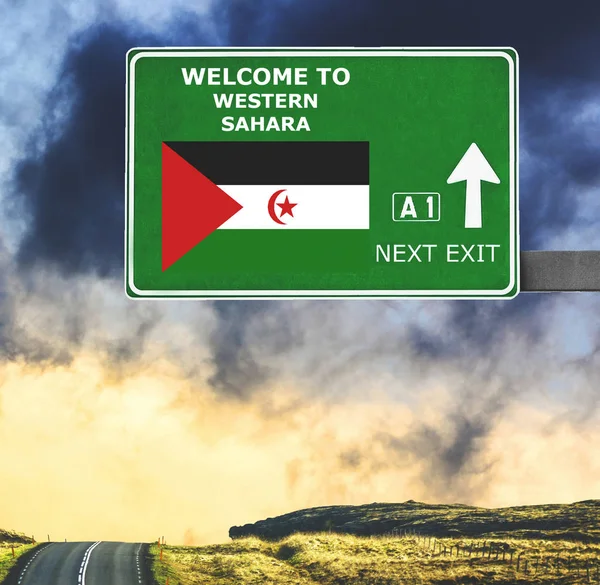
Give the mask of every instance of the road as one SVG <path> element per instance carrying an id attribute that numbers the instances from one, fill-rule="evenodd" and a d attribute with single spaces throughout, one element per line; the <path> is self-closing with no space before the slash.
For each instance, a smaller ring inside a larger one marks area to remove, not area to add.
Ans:
<path id="1" fill-rule="evenodd" d="M 75 542 L 73 543 L 51 543 L 36 551 L 23 562 L 7 584 L 28 585 L 150 585 L 144 562 L 144 545 L 118 542 Z"/>

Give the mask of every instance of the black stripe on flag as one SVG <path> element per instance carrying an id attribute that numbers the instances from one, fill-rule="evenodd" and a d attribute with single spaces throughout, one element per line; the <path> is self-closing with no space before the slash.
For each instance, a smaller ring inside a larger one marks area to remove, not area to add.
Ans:
<path id="1" fill-rule="evenodd" d="M 302 185 L 369 185 L 369 143 L 365 141 L 355 142 L 344 142 L 338 141 L 322 142 L 193 142 L 168 141 L 164 143 L 217 185 L 271 185 L 275 184 Z"/>

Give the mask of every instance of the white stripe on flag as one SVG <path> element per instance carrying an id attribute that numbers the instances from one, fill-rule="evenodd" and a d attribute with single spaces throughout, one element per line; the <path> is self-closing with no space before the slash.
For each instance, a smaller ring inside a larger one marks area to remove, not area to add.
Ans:
<path id="1" fill-rule="evenodd" d="M 242 209 L 222 225 L 219 229 L 369 229 L 369 185 L 298 185 L 294 186 L 276 185 L 218 185 L 221 189 L 242 205 Z M 276 197 L 273 208 L 276 217 L 287 225 L 282 225 L 273 220 L 269 213 L 269 200 L 277 191 L 286 189 Z M 286 195 L 291 204 L 297 204 L 292 208 L 293 218 L 288 214 L 282 215 L 282 210 L 279 204 L 285 203 Z"/>

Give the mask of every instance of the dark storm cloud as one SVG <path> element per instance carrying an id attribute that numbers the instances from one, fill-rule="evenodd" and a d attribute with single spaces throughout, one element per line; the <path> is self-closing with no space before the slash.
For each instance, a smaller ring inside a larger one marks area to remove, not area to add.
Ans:
<path id="1" fill-rule="evenodd" d="M 600 4 L 574 1 L 567 9 L 559 2 L 526 3 L 511 0 L 497 5 L 473 0 L 390 2 L 379 1 L 345 2 L 338 0 L 265 2 L 217 2 L 213 14 L 219 37 L 231 45 L 338 45 L 373 46 L 513 45 L 521 54 L 523 110 L 532 154 L 541 162 L 524 176 L 521 191 L 523 248 L 542 247 L 548 232 L 572 226 L 577 208 L 564 196 L 567 186 L 594 182 L 595 151 L 562 116 L 565 109 L 589 91 L 600 43 L 593 35 L 600 21 Z M 215 42 L 207 30 L 207 20 L 186 12 L 174 12 L 168 38 L 151 38 L 123 24 L 93 28 L 76 41 L 65 58 L 59 81 L 48 99 L 42 133 L 32 137 L 31 145 L 16 172 L 15 197 L 31 218 L 17 258 L 23 268 L 50 264 L 67 276 L 92 272 L 101 276 L 120 276 L 123 264 L 124 78 L 126 49 L 141 45 L 198 45 Z M 304 348 L 300 357 L 317 370 L 325 383 L 352 366 L 386 359 L 404 350 L 406 335 L 413 350 L 425 360 L 450 360 L 489 353 L 513 329 L 535 342 L 543 328 L 544 298 L 524 295 L 510 302 L 455 302 L 444 324 L 435 331 L 410 322 L 396 334 L 374 339 L 346 339 L 344 350 L 323 360 L 322 353 L 330 351 L 326 339 L 335 336 L 336 319 L 326 320 L 329 307 L 309 303 L 305 311 L 319 311 L 325 317 L 315 325 L 323 332 L 313 347 L 305 347 L 296 332 L 303 312 L 284 317 L 277 302 L 214 302 L 217 325 L 210 341 L 214 373 L 210 382 L 215 389 L 241 398 L 276 374 L 270 359 L 291 348 Z M 115 357 L 134 358 L 143 350 L 145 336 L 153 329 L 151 325 L 132 328 L 141 337 L 139 342 L 129 339 L 116 346 Z M 572 89 L 562 95 L 563 107 L 557 108 L 551 96 L 564 84 Z M 83 325 L 74 317 L 71 324 L 73 338 L 83 339 Z M 558 180 L 553 182 L 541 163 L 550 165 Z M 563 144 L 578 144 L 568 153 Z"/>
<path id="2" fill-rule="evenodd" d="M 489 458 L 487 440 L 506 406 L 510 403 L 511 388 L 501 384 L 494 392 L 485 391 L 483 387 L 470 389 L 457 396 L 454 405 L 439 405 L 443 416 L 435 425 L 422 420 L 416 420 L 408 429 L 397 434 L 388 431 L 375 433 L 372 437 L 364 437 L 360 445 L 340 451 L 337 457 L 341 468 L 359 473 L 371 474 L 387 469 L 410 468 L 416 463 L 421 464 L 416 480 L 420 485 L 414 486 L 421 492 L 424 485 L 431 497 L 443 502 L 470 501 L 488 487 L 481 482 L 489 480 L 489 473 L 496 461 Z"/>
<path id="3" fill-rule="evenodd" d="M 254 316 L 268 309 L 269 303 L 260 301 L 256 302 L 240 301 L 218 301 L 213 304 L 218 321 L 210 342 L 212 353 L 212 359 L 215 371 L 208 382 L 215 388 L 236 396 L 241 397 L 248 391 L 266 380 L 267 374 L 265 367 L 258 364 L 251 354 L 251 347 L 246 338 L 249 323 Z"/>
<path id="4" fill-rule="evenodd" d="M 583 137 L 584 128 L 575 126 L 566 114 L 576 111 L 577 104 L 597 91 L 600 67 L 595 56 L 600 53 L 600 4 L 587 0 L 577 0 L 566 8 L 564 2 L 524 2 L 516 0 L 500 3 L 481 2 L 477 0 L 416 0 L 393 2 L 379 0 L 349 3 L 342 0 L 268 3 L 247 3 L 234 0 L 221 6 L 223 19 L 227 21 L 230 43 L 234 45 L 255 44 L 301 46 L 514 46 L 520 53 L 522 116 L 528 135 L 527 147 L 531 150 L 532 168 L 521 174 L 521 249 L 543 249 L 547 238 L 573 225 L 578 209 L 567 189 L 597 182 L 600 165 L 599 149 Z M 534 344 L 544 330 L 544 310 L 549 301 L 548 297 L 523 295 L 510 302 L 454 302 L 448 323 L 435 332 L 416 324 L 408 324 L 410 340 L 417 352 L 432 359 L 455 359 L 461 356 L 487 354 L 509 332 L 516 328 Z M 268 12 L 268 27 L 264 22 Z"/>
<path id="5" fill-rule="evenodd" d="M 94 273 L 102 277 L 120 276 L 123 264 L 124 193 L 124 92 L 126 51 L 133 46 L 204 44 L 211 38 L 203 21 L 193 14 L 182 12 L 174 15 L 168 38 L 159 39 L 132 32 L 130 27 L 111 25 L 90 29 L 74 43 L 65 58 L 59 80 L 47 100 L 45 119 L 41 132 L 37 131 L 16 171 L 14 193 L 15 203 L 27 213 L 29 223 L 17 257 L 20 267 L 27 269 L 50 265 L 66 276 Z M 210 341 L 215 372 L 210 381 L 215 389 L 239 396 L 267 379 L 267 368 L 255 361 L 247 344 L 246 330 L 255 315 L 268 312 L 269 303 L 241 303 L 215 302 L 217 328 Z M 155 314 L 132 326 L 132 334 L 115 342 L 108 352 L 113 363 L 124 363 L 142 355 L 146 338 L 157 324 Z M 73 310 L 67 317 L 67 329 L 71 343 L 83 340 L 86 325 L 77 311 Z M 14 332 L 8 329 L 12 312 L 6 300 L 0 304 L 7 314 L 2 327 L 5 351 L 14 352 Z M 26 269 L 22 275 L 23 282 L 29 280 Z M 43 351 L 39 357 L 46 357 L 48 352 Z"/>
<path id="6" fill-rule="evenodd" d="M 433 331 L 416 323 L 408 323 L 408 336 L 414 349 L 421 355 L 440 361 L 469 357 L 483 358 L 489 356 L 495 345 L 501 345 L 508 333 L 518 330 L 521 337 L 533 344 L 540 340 L 545 330 L 544 315 L 547 308 L 553 300 L 550 296 L 522 294 L 515 299 L 508 301 L 451 301 L 451 311 L 444 327 Z"/>
<path id="7" fill-rule="evenodd" d="M 289 2 L 236 1 L 216 3 L 212 17 L 229 45 L 417 45 L 513 45 L 520 51 L 526 115 L 535 136 L 531 146 L 543 159 L 550 158 L 562 180 L 552 182 L 547 173 L 533 174 L 523 186 L 522 248 L 543 245 L 541 233 L 571 225 L 576 207 L 567 205 L 561 192 L 567 180 L 592 180 L 598 159 L 595 152 L 581 144 L 568 125 L 561 122 L 560 112 L 544 106 L 534 107 L 535 100 L 561 84 L 569 84 L 575 96 L 578 87 L 591 83 L 590 69 L 599 70 L 595 57 L 600 51 L 600 5 L 594 2 L 573 1 L 567 11 L 560 2 L 526 3 L 514 0 L 494 4 L 475 1 L 368 1 L 349 3 L 336 0 L 313 2 Z M 124 79 L 126 50 L 135 45 L 204 44 L 215 40 L 207 31 L 206 19 L 187 12 L 174 12 L 168 38 L 153 38 L 124 25 L 101 26 L 87 31 L 73 46 L 65 58 L 59 81 L 48 99 L 41 136 L 37 133 L 16 172 L 15 188 L 16 200 L 27 210 L 30 220 L 18 257 L 23 266 L 49 262 L 65 273 L 93 272 L 103 276 L 120 274 L 123 258 Z M 567 152 L 563 144 L 580 144 Z"/>
<path id="8" fill-rule="evenodd" d="M 523 249 L 544 249 L 544 242 L 548 237 L 572 225 L 578 212 L 576 197 L 582 190 L 600 184 L 600 142 L 597 137 L 598 128 L 592 122 L 576 121 L 578 105 L 593 102 L 600 93 L 600 76 L 595 87 L 571 85 L 564 88 L 556 88 L 526 104 L 522 113 L 521 132 L 523 136 L 522 142 L 527 152 L 529 162 L 521 167 L 521 237 Z M 598 218 L 592 217 L 589 221 L 598 222 Z"/>
<path id="9" fill-rule="evenodd" d="M 251 392 L 277 374 L 268 363 L 270 359 L 302 345 L 301 339 L 279 305 L 270 301 L 215 301 L 213 305 L 217 321 L 214 331 L 209 341 L 214 372 L 208 382 L 212 387 L 233 397 L 247 398 Z"/>
<path id="10" fill-rule="evenodd" d="M 482 2 L 478 0 L 402 0 L 395 2 L 376 0 L 349 3 L 343 0 L 288 2 L 250 2 L 233 0 L 221 5 L 221 16 L 228 24 L 229 42 L 234 45 L 255 44 L 302 46 L 514 46 L 520 53 L 522 117 L 531 122 L 535 137 L 531 145 L 540 168 L 521 184 L 521 227 L 522 249 L 542 249 L 546 235 L 571 226 L 578 208 L 564 192 L 569 181 L 580 182 L 597 178 L 598 149 L 585 144 L 580 135 L 562 119 L 563 112 L 552 103 L 552 94 L 569 87 L 569 95 L 564 96 L 563 107 L 575 102 L 593 87 L 597 92 L 600 85 L 600 67 L 597 57 L 600 52 L 600 4 L 591 0 L 576 0 L 568 5 L 561 1 L 536 1 L 508 0 L 504 2 Z"/>
<path id="11" fill-rule="evenodd" d="M 476 464 L 477 456 L 485 449 L 485 439 L 493 427 L 496 418 L 490 413 L 484 411 L 475 415 L 467 415 L 458 409 L 447 416 L 442 427 L 425 424 L 416 427 L 400 438 L 384 434 L 378 438 L 388 449 L 392 462 L 405 463 L 408 457 L 424 462 L 425 466 L 420 475 L 421 481 L 427 485 L 432 494 L 445 501 L 456 498 L 469 499 L 473 494 L 469 493 L 472 488 L 475 492 L 479 486 L 469 486 L 469 479 L 489 469 L 491 463 Z"/>
<path id="12" fill-rule="evenodd" d="M 220 18 L 226 22 L 230 45 L 258 44 L 300 46 L 514 46 L 521 54 L 525 71 L 556 78 L 587 78 L 590 68 L 597 66 L 596 56 L 600 43 L 597 33 L 600 26 L 600 5 L 593 0 L 574 0 L 567 5 L 561 0 L 530 0 L 507 0 L 501 3 L 485 2 L 478 0 L 368 0 L 353 2 L 343 0 L 261 1 L 232 0 L 218 4 Z"/>
<path id="13" fill-rule="evenodd" d="M 112 24 L 90 28 L 73 42 L 66 56 L 56 85 L 47 98 L 41 128 L 36 130 L 22 159 L 16 168 L 13 196 L 18 211 L 23 210 L 28 220 L 28 227 L 18 253 L 18 263 L 25 268 L 32 268 L 37 264 L 52 265 L 64 275 L 94 273 L 102 277 L 121 275 L 123 264 L 124 196 L 125 54 L 130 47 L 174 44 L 171 36 L 159 39 L 137 30 L 132 26 Z M 172 33 L 183 43 L 204 43 L 202 21 L 183 13 L 173 20 Z"/>
<path id="14" fill-rule="evenodd" d="M 31 267 L 39 263 L 54 266 L 64 274 L 93 272 L 101 276 L 114 275 L 120 270 L 123 260 L 124 197 L 123 186 L 124 154 L 124 53 L 135 42 L 120 30 L 103 27 L 88 33 L 74 46 L 66 57 L 58 83 L 48 98 L 43 129 L 42 148 L 37 147 L 41 139 L 36 134 L 24 159 L 17 168 L 15 190 L 16 195 L 29 217 L 28 229 L 19 249 L 18 260 L 23 267 Z M 66 117 L 59 114 L 66 109 L 70 112 Z"/>
<path id="15" fill-rule="evenodd" d="M 528 371 L 533 369 L 535 363 L 517 359 L 508 365 L 500 357 L 505 348 L 514 342 L 515 333 L 524 346 L 533 348 L 543 343 L 546 332 L 549 306 L 554 299 L 550 296 L 522 294 L 512 301 L 454 301 L 444 326 L 433 330 L 409 323 L 408 336 L 414 351 L 437 369 L 445 364 L 459 367 L 464 374 L 464 386 L 453 391 L 454 406 L 444 413 L 438 427 L 422 422 L 416 422 L 406 438 L 382 437 L 393 456 L 403 458 L 408 454 L 427 463 L 420 476 L 422 481 L 437 491 L 439 497 L 469 499 L 479 487 L 472 484 L 484 470 L 476 461 L 486 447 L 485 440 L 508 405 L 515 397 L 527 391 L 531 382 L 524 379 Z M 502 379 L 499 389 L 492 381 Z M 515 379 L 519 376 L 524 377 L 519 383 Z"/>
<path id="16" fill-rule="evenodd" d="M 125 58 L 127 50 L 135 46 L 210 44 L 214 39 L 209 32 L 208 20 L 183 11 L 174 14 L 169 27 L 169 33 L 160 38 L 148 34 L 130 23 L 103 24 L 86 30 L 72 43 L 64 59 L 57 83 L 47 98 L 41 125 L 31 138 L 27 149 L 15 172 L 13 199 L 17 213 L 24 211 L 29 224 L 18 253 L 18 263 L 26 269 L 39 264 L 52 265 L 64 275 L 93 273 L 105 278 L 121 275 L 123 267 L 124 194 Z"/>

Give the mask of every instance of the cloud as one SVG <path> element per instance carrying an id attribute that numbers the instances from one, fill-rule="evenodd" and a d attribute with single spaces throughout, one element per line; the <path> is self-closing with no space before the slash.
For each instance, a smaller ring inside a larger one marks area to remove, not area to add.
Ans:
<path id="1" fill-rule="evenodd" d="M 273 4 L 229 2 L 218 3 L 200 13 L 180 10 L 177 2 L 166 6 L 150 3 L 142 16 L 131 3 L 115 2 L 115 12 L 132 20 L 99 24 L 73 37 L 62 62 L 55 85 L 43 102 L 42 125 L 34 130 L 16 168 L 12 204 L 28 218 L 18 255 L 21 264 L 52 263 L 66 273 L 94 272 L 101 276 L 118 276 L 122 268 L 124 126 L 124 52 L 133 45 L 202 44 L 219 39 L 233 45 L 253 44 L 364 45 L 481 45 L 481 22 L 486 19 L 485 44 L 512 44 L 522 53 L 523 123 L 525 153 L 523 166 L 521 230 L 524 249 L 539 249 L 559 232 L 569 231 L 580 218 L 575 188 L 598 186 L 598 142 L 588 126 L 599 122 L 581 113 L 590 110 L 596 86 L 583 73 L 598 66 L 590 56 L 592 25 L 600 18 L 598 9 L 566 14 L 556 3 L 548 4 L 542 22 L 537 9 L 504 5 L 494 9 L 494 18 L 478 4 L 466 1 L 462 10 L 441 2 L 365 3 L 341 10 L 336 2 L 298 4 L 290 1 Z M 49 13 L 46 20 L 66 19 L 73 30 L 95 10 Z M 560 67 L 565 51 L 570 54 L 579 50 L 570 70 Z M 338 14 L 335 30 L 330 25 L 334 12 Z M 432 9 L 445 17 L 430 19 Z M 530 31 L 534 25 L 537 32 L 534 43 Z M 561 89 L 559 84 L 568 82 L 570 90 Z M 311 26 L 301 26 L 303 19 L 311 21 Z M 580 78 L 573 78 L 573 71 L 580 71 Z M 570 27 L 564 26 L 564 18 L 570 19 Z M 6 103 L 1 110 L 13 111 Z"/>
<path id="2" fill-rule="evenodd" d="M 179 0 L 152 0 L 142 3 L 125 0 L 73 0 L 68 3 L 43 2 L 24 0 L 5 4 L 3 12 L 4 33 L 0 42 L 3 80 L 9 90 L 0 95 L 0 136 L 4 145 L 0 155 L 0 181 L 5 187 L 9 184 L 14 166 L 23 156 L 24 150 L 31 148 L 32 134 L 36 134 L 35 139 L 42 142 L 48 138 L 40 126 L 49 116 L 47 95 L 56 85 L 67 54 L 82 38 L 89 38 L 95 29 L 105 26 L 124 32 L 137 43 L 143 44 L 158 38 L 169 44 L 177 44 L 177 38 L 183 44 L 193 44 L 206 41 L 212 44 L 219 44 L 210 15 L 212 2 L 205 0 L 195 1 L 193 7 Z M 9 248 L 14 249 L 25 226 L 13 218 L 7 230 Z M 7 202 L 3 201 L 3 210 L 6 214 Z M 116 69 L 116 83 L 121 83 Z"/>
<path id="3" fill-rule="evenodd" d="M 522 56 L 522 247 L 586 245 L 597 230 L 598 159 L 595 37 L 600 9 L 568 10 L 552 1 L 540 9 L 512 1 L 492 8 L 472 1 L 444 2 L 223 2 L 191 12 L 176 3 L 117 1 L 102 11 L 99 3 L 71 3 L 69 9 L 42 9 L 39 27 L 49 49 L 26 61 L 17 51 L 31 32 L 14 19 L 7 54 L 16 56 L 9 75 L 23 70 L 24 89 L 2 98 L 0 113 L 8 147 L 0 169 L 12 179 L 3 197 L 20 235 L 13 258 L 8 242 L 0 252 L 1 455 L 8 471 L 5 492 L 16 503 L 43 481 L 48 512 L 42 516 L 15 504 L 6 520 L 18 528 L 44 533 L 51 528 L 69 537 L 149 539 L 164 531 L 168 541 L 204 542 L 224 537 L 227 527 L 300 507 L 379 500 L 425 499 L 497 505 L 591 497 L 599 482 L 593 445 L 598 408 L 593 382 L 597 359 L 594 319 L 600 312 L 598 300 L 524 294 L 511 302 L 345 302 L 293 302 L 137 303 L 123 295 L 124 52 L 139 44 L 427 45 L 514 45 Z M 113 512 L 100 519 L 87 504 L 91 494 Z M 68 486 L 62 470 L 84 465 L 84 471 Z M 564 440 L 580 453 L 571 461 L 559 443 Z M 548 464 L 557 451 L 559 471 Z"/>
<path id="4" fill-rule="evenodd" d="M 596 202 L 600 193 L 600 118 L 597 113 L 600 106 L 600 82 L 572 84 L 568 89 L 556 87 L 538 96 L 523 108 L 521 127 L 521 236 L 523 249 L 597 249 L 600 245 L 600 238 L 595 234 L 599 208 Z M 566 247 L 560 248 L 560 242 L 568 242 Z"/>
<path id="5" fill-rule="evenodd" d="M 252 321 L 255 317 L 259 317 L 269 311 L 269 303 L 262 301 L 255 302 L 241 301 L 224 301 L 214 303 L 214 308 L 217 319 L 217 324 L 209 342 L 212 352 L 215 372 L 208 381 L 213 388 L 238 397 L 244 397 L 259 385 L 265 382 L 269 374 L 269 370 L 266 364 L 259 363 L 253 355 L 251 342 L 248 338 L 248 331 Z"/>
<path id="6" fill-rule="evenodd" d="M 452 4 L 441 0 L 404 0 L 393 3 L 382 0 L 355 2 L 350 5 L 342 0 L 314 1 L 244 2 L 240 0 L 230 0 L 219 4 L 219 9 L 229 24 L 229 45 L 240 45 L 261 43 L 276 46 L 513 46 L 521 52 L 524 73 L 536 72 L 544 78 L 580 80 L 598 67 L 593 53 L 600 45 L 596 32 L 600 21 L 600 7 L 591 5 L 587 0 L 576 0 L 568 12 L 559 0 L 545 1 L 543 9 L 534 4 L 524 4 L 518 0 L 509 0 L 501 4 L 485 5 L 475 0 L 461 0 Z M 260 27 L 266 21 L 269 27 Z"/>
<path id="7" fill-rule="evenodd" d="M 600 8 L 584 0 L 577 0 L 567 12 L 563 3 L 557 0 L 544 3 L 543 14 L 538 5 L 512 0 L 491 5 L 471 0 L 450 3 L 438 0 L 408 0 L 392 3 L 381 0 L 348 4 L 340 0 L 269 3 L 269 10 L 260 10 L 261 3 L 248 4 L 253 8 L 241 10 L 239 1 L 232 0 L 221 5 L 228 22 L 229 42 L 233 45 L 257 44 L 299 46 L 513 46 L 520 54 L 520 85 L 525 153 L 522 157 L 521 206 L 521 227 L 522 249 L 541 249 L 564 241 L 577 250 L 589 245 L 593 230 L 587 229 L 584 237 L 578 238 L 576 225 L 580 225 L 591 203 L 596 209 L 591 196 L 582 201 L 581 190 L 594 184 L 597 200 L 598 180 L 598 132 L 591 131 L 577 116 L 598 104 L 600 66 L 595 56 L 600 50 L 600 37 L 596 34 L 600 23 Z M 596 129 L 598 125 L 598 118 L 586 121 Z M 600 245 L 595 237 L 592 245 Z"/>
<path id="8" fill-rule="evenodd" d="M 597 418 L 584 426 L 553 422 L 554 411 L 520 403 L 512 405 L 510 415 L 483 430 L 472 427 L 473 440 L 479 443 L 476 457 L 468 464 L 471 474 L 456 474 L 453 481 L 444 484 L 442 478 L 467 464 L 452 452 L 452 429 L 446 427 L 439 411 L 452 396 L 439 388 L 421 388 L 420 400 L 410 407 L 392 400 L 329 403 L 317 397 L 307 400 L 291 386 L 274 385 L 253 402 L 221 401 L 204 385 L 191 385 L 171 363 L 161 359 L 118 380 L 105 380 L 104 367 L 94 355 L 81 351 L 68 366 L 43 368 L 21 362 L 0 365 L 0 456 L 3 462 L 3 498 L 10 503 L 3 516 L 4 524 L 36 535 L 49 533 L 53 539 L 119 539 L 144 542 L 164 534 L 168 543 L 202 543 L 225 541 L 228 527 L 311 506 L 414 499 L 449 503 L 469 497 L 469 503 L 490 506 L 584 499 L 595 493 L 600 485 L 598 452 L 589 447 L 599 440 Z M 292 410 L 280 409 L 276 418 L 262 415 L 268 403 L 296 402 Z M 420 419 L 430 423 L 431 437 L 413 434 L 413 423 Z M 432 442 L 450 453 L 439 460 L 421 445 Z M 379 440 L 382 434 L 397 437 L 402 449 Z M 437 465 L 450 458 L 455 468 L 438 470 Z"/>
<path id="9" fill-rule="evenodd" d="M 93 272 L 103 277 L 118 271 L 123 257 L 123 226 L 124 210 L 123 179 L 124 143 L 114 139 L 124 131 L 123 91 L 118 83 L 110 83 L 110 76 L 122 80 L 124 72 L 124 53 L 130 44 L 123 35 L 113 30 L 101 30 L 90 38 L 84 51 L 75 51 L 67 56 L 60 81 L 47 99 L 46 138 L 41 153 L 34 144 L 16 170 L 15 191 L 22 200 L 29 217 L 27 232 L 20 245 L 18 260 L 23 266 L 32 267 L 37 263 L 54 266 L 65 273 Z"/>

